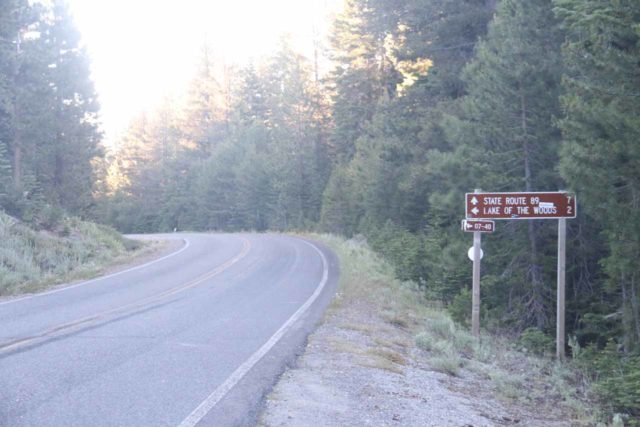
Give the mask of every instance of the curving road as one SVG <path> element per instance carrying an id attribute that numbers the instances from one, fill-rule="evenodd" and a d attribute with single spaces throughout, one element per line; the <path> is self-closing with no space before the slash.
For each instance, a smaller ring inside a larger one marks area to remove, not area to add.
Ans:
<path id="1" fill-rule="evenodd" d="M 253 425 L 262 399 L 277 377 L 301 349 L 307 335 L 332 297 L 337 282 L 338 268 L 334 254 L 317 244 L 288 236 L 245 234 L 172 234 L 159 237 L 183 240 L 182 246 L 173 253 L 141 266 L 70 287 L 0 303 L 0 426 L 234 426 Z"/>

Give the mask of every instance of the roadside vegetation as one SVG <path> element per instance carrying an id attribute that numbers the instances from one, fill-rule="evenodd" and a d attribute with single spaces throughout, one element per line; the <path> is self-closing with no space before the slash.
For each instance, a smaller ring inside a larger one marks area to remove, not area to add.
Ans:
<path id="1" fill-rule="evenodd" d="M 470 305 L 468 262 L 465 255 L 471 239 L 459 230 L 465 192 L 480 188 L 486 191 L 573 191 L 578 202 L 578 217 L 567 222 L 566 327 L 571 346 L 565 349 L 582 380 L 608 414 L 621 413 L 628 425 L 640 419 L 640 225 L 640 77 L 640 2 L 636 0 L 348 0 L 334 21 L 329 41 L 317 40 L 319 58 L 309 59 L 295 50 L 295 42 L 284 38 L 279 49 L 249 65 L 227 67 L 209 46 L 203 45 L 198 66 L 186 92 L 135 119 L 108 151 L 100 144 L 99 107 L 90 75 L 89 58 L 64 1 L 40 2 L 9 0 L 0 10 L 0 89 L 0 210 L 43 231 L 19 231 L 10 219 L 3 220 L 12 234 L 3 244 L 1 292 L 12 293 L 36 288 L 50 276 L 100 264 L 102 255 L 117 257 L 125 244 L 105 237 L 102 243 L 77 236 L 110 233 L 68 220 L 59 230 L 54 226 L 64 213 L 108 224 L 123 232 L 152 232 L 178 230 L 315 230 L 347 236 L 364 235 L 370 246 L 393 266 L 393 272 L 442 313 L 445 309 L 457 324 L 436 315 L 417 340 L 437 365 L 454 375 L 461 369 L 482 370 L 483 350 L 462 336 Z M 504 221 L 484 240 L 482 324 L 505 339 L 490 346 L 543 356 L 549 351 L 555 331 L 555 277 L 557 237 L 554 221 Z M 516 392 L 529 387 L 501 377 L 495 381 Z M 408 321 L 402 313 L 395 317 L 391 307 L 387 316 L 398 325 Z M 333 66 L 323 74 L 322 60 Z M 553 374 L 554 364 L 539 367 Z"/>
<path id="2" fill-rule="evenodd" d="M 124 262 L 144 250 L 141 243 L 125 238 L 110 227 L 98 225 L 75 218 L 60 218 L 48 229 L 37 229 L 10 216 L 0 212 L 0 296 L 14 295 L 38 291 L 50 285 L 95 276 L 111 265 Z"/>
<path id="3" fill-rule="evenodd" d="M 395 343 L 377 342 L 380 347 L 366 351 L 382 361 L 377 367 L 400 373 L 407 357 L 423 358 L 434 370 L 456 377 L 472 378 L 484 384 L 504 402 L 523 405 L 537 411 L 545 411 L 566 416 L 568 421 L 577 425 L 636 425 L 634 420 L 621 414 L 616 414 L 608 395 L 602 395 L 602 384 L 593 380 L 590 369 L 583 361 L 581 350 L 575 348 L 573 357 L 561 363 L 553 358 L 553 346 L 545 335 L 534 329 L 526 331 L 519 336 L 483 332 L 480 339 L 473 338 L 466 325 L 454 321 L 449 311 L 442 304 L 426 298 L 424 290 L 414 282 L 399 280 L 392 264 L 373 251 L 363 238 L 346 239 L 331 235 L 322 234 L 309 236 L 326 244 L 338 255 L 341 263 L 341 279 L 338 293 L 328 314 L 350 304 L 357 304 L 365 301 L 371 304 L 389 324 L 409 331 L 414 337 L 414 343 Z M 345 328 L 372 334 L 367 325 L 347 324 Z M 349 351 L 347 343 L 338 343 L 337 351 Z M 403 352 L 391 350 L 407 346 Z M 628 395 L 633 395 L 633 390 L 626 388 Z M 616 369 L 615 365 L 608 370 Z"/>
<path id="4" fill-rule="evenodd" d="M 640 419 L 640 288 L 640 263 L 634 262 L 640 250 L 639 178 L 640 162 L 640 81 L 636 72 L 640 50 L 640 1 L 603 2 L 596 0 L 398 0 L 348 0 L 333 26 L 329 51 L 335 67 L 319 79 L 315 63 L 298 54 L 286 39 L 277 52 L 233 73 L 228 86 L 205 47 L 184 104 L 170 103 L 134 121 L 118 143 L 119 150 L 103 160 L 108 186 L 96 201 L 94 216 L 122 231 L 199 230 L 315 230 L 348 236 L 364 235 L 373 249 L 391 262 L 399 279 L 415 282 L 428 300 L 440 302 L 457 322 L 466 322 L 469 304 L 467 251 L 471 238 L 459 230 L 465 192 L 480 188 L 486 191 L 574 191 L 578 202 L 578 217 L 567 222 L 566 327 L 573 346 L 566 348 L 609 410 Z M 555 221 L 504 221 L 484 241 L 482 320 L 488 329 L 527 343 L 528 353 L 544 353 L 554 336 L 557 233 Z M 448 347 L 434 352 L 455 371 Z"/>

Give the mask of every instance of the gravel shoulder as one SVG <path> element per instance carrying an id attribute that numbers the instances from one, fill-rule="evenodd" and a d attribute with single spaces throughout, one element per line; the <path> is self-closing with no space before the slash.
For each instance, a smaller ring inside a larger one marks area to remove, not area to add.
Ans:
<path id="1" fill-rule="evenodd" d="M 331 312 L 324 322 L 310 338 L 305 352 L 296 366 L 285 373 L 267 399 L 259 426 L 272 426 L 487 426 L 523 425 L 532 426 L 570 426 L 572 423 L 534 413 L 528 409 L 501 402 L 491 390 L 492 386 L 471 373 L 464 373 L 458 378 L 433 370 L 414 346 L 411 334 L 405 329 L 390 324 L 375 313 L 377 308 L 365 303 L 346 306 Z"/>
<path id="2" fill-rule="evenodd" d="M 341 259 L 341 269 L 347 277 L 342 277 L 339 292 L 320 326 L 309 338 L 307 347 L 295 366 L 284 373 L 270 394 L 266 397 L 258 425 L 274 427 L 289 426 L 492 426 L 561 426 L 582 425 L 586 423 L 566 420 L 575 420 L 575 416 L 560 405 L 554 406 L 545 400 L 538 409 L 534 401 L 524 405 L 517 400 L 506 398 L 497 391 L 495 381 L 485 375 L 463 367 L 455 376 L 445 373 L 430 364 L 429 353 L 416 346 L 415 335 L 424 319 L 409 308 L 404 312 L 398 312 L 403 306 L 396 301 L 403 299 L 394 292 L 385 292 L 376 273 L 366 280 L 353 284 L 362 265 L 352 268 L 345 264 L 345 254 L 337 251 Z M 379 285 L 365 296 L 367 286 L 374 286 Z M 353 261 L 347 253 L 346 263 Z"/>

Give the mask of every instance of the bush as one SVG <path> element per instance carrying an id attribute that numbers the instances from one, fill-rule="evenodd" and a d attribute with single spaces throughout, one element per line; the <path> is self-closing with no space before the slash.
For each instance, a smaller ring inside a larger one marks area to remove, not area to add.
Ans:
<path id="1" fill-rule="evenodd" d="M 424 243 L 421 236 L 412 233 L 397 225 L 390 221 L 388 221 L 382 226 L 369 221 L 364 221 L 362 227 L 373 250 L 380 254 L 393 265 L 395 272 L 395 276 L 402 281 L 412 281 L 418 283 L 422 283 L 425 277 L 424 268 L 424 261 L 426 257 L 424 251 Z"/>
<path id="2" fill-rule="evenodd" d="M 455 321 L 460 324 L 467 327 L 470 325 L 472 302 L 472 294 L 470 289 L 466 288 L 456 295 L 446 309 Z"/>
<path id="3" fill-rule="evenodd" d="M 543 355 L 552 353 L 554 349 L 554 340 L 536 328 L 527 328 L 521 335 L 518 343 L 522 350 L 525 351 L 531 352 L 538 355 Z"/>
<path id="4" fill-rule="evenodd" d="M 434 370 L 453 376 L 458 376 L 460 367 L 463 365 L 462 360 L 459 355 L 455 354 L 447 354 L 440 356 L 430 358 L 429 361 Z"/>
<path id="5" fill-rule="evenodd" d="M 432 337 L 428 334 L 423 332 L 423 333 L 418 334 L 415 339 L 416 344 L 421 350 L 429 352 L 433 350 L 434 346 L 434 341 Z"/>
<path id="6" fill-rule="evenodd" d="M 598 350 L 595 346 L 591 346 L 582 351 L 576 361 L 590 376 L 593 382 L 593 390 L 601 404 L 611 413 L 620 413 L 625 419 L 627 426 L 640 426 L 640 354 L 626 354 L 619 352 L 617 344 L 610 340 L 603 350 Z"/>
<path id="7" fill-rule="evenodd" d="M 76 218 L 62 218 L 56 209 L 41 211 L 47 214 L 41 217 L 40 225 L 53 226 L 61 230 L 58 234 L 42 231 L 37 231 L 14 218 L 0 212 L 0 295 L 15 294 L 38 291 L 50 283 L 70 278 L 67 274 L 73 273 L 75 278 L 94 273 L 96 269 L 108 264 L 126 252 L 125 245 L 122 237 L 112 229 L 83 221 Z"/>
<path id="8" fill-rule="evenodd" d="M 32 225 L 37 229 L 42 229 L 52 231 L 56 229 L 60 224 L 64 217 L 64 211 L 60 208 L 45 204 L 36 212 L 32 221 Z"/>
<path id="9" fill-rule="evenodd" d="M 442 339 L 449 340 L 453 338 L 456 330 L 455 324 L 453 322 L 449 317 L 443 314 L 443 315 L 430 319 L 427 323 L 427 327 L 432 334 Z"/>

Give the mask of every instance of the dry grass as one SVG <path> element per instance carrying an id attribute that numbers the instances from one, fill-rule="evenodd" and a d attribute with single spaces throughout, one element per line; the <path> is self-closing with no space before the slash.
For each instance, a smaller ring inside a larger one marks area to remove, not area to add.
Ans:
<path id="1" fill-rule="evenodd" d="M 404 373 L 403 369 L 394 362 L 390 360 L 385 357 L 377 356 L 370 356 L 365 360 L 358 363 L 361 366 L 375 369 L 379 369 L 395 373 L 401 375 L 405 374 Z"/>
<path id="2" fill-rule="evenodd" d="M 343 351 L 349 351 L 367 358 L 358 358 L 358 364 L 399 373 L 409 354 L 424 358 L 433 369 L 457 377 L 465 370 L 506 400 L 543 408 L 547 411 L 569 416 L 572 423 L 577 425 L 594 424 L 594 410 L 580 395 L 572 381 L 575 376 L 568 368 L 553 361 L 524 354 L 512 348 L 508 340 L 495 336 L 483 335 L 479 340 L 454 323 L 441 305 L 425 299 L 424 294 L 415 284 L 401 282 L 395 278 L 391 266 L 370 250 L 363 240 L 345 240 L 339 237 L 323 235 L 310 235 L 312 239 L 321 241 L 334 250 L 341 262 L 341 275 L 339 293 L 330 310 L 333 315 L 340 315 L 343 307 L 364 302 L 371 305 L 381 319 L 397 334 L 413 335 L 416 340 L 407 344 L 401 339 L 394 343 L 382 335 L 378 328 L 354 324 L 344 324 L 344 328 L 359 332 L 374 340 L 368 348 L 356 348 L 344 343 L 338 346 Z M 561 396 L 559 404 L 548 396 Z M 553 372 L 563 370 L 563 374 Z"/>
<path id="3" fill-rule="evenodd" d="M 440 372 L 453 376 L 458 376 L 460 372 L 460 368 L 462 367 L 462 363 L 460 357 L 454 354 L 448 354 L 446 355 L 438 356 L 427 359 L 434 370 Z"/>
<path id="4" fill-rule="evenodd" d="M 375 332 L 377 328 L 374 325 L 358 323 L 347 323 L 340 325 L 341 329 L 356 331 L 364 334 L 370 336 Z"/>
<path id="5" fill-rule="evenodd" d="M 406 353 L 406 350 L 410 347 L 412 343 L 410 341 L 399 338 L 396 338 L 391 340 L 378 337 L 374 337 L 374 341 L 376 345 L 381 347 L 393 349 L 399 349 L 401 352 Z"/>
<path id="6" fill-rule="evenodd" d="M 394 314 L 390 315 L 383 315 L 383 319 L 384 319 L 390 324 L 396 327 L 398 327 L 402 329 L 406 329 L 410 326 L 410 321 L 406 316 L 402 316 L 397 314 Z"/>
<path id="7" fill-rule="evenodd" d="M 406 365 L 407 363 L 406 359 L 399 353 L 395 351 L 383 348 L 376 348 L 372 349 L 368 349 L 367 354 L 376 356 L 381 357 L 393 363 L 400 365 Z"/>
<path id="8" fill-rule="evenodd" d="M 5 214 L 0 212 L 0 295 L 14 295 L 40 291 L 52 285 L 96 276 L 108 266 L 129 261 L 132 257 L 148 251 L 150 247 L 145 247 L 139 243 L 124 238 L 113 229 L 73 218 L 62 219 L 58 234 L 45 231 L 35 231 L 19 221 Z"/>
<path id="9" fill-rule="evenodd" d="M 333 337 L 333 338 L 328 339 L 330 345 L 333 350 L 339 353 L 342 353 L 358 355 L 366 355 L 366 349 L 361 346 L 350 341 L 345 340 L 340 338 Z"/>

